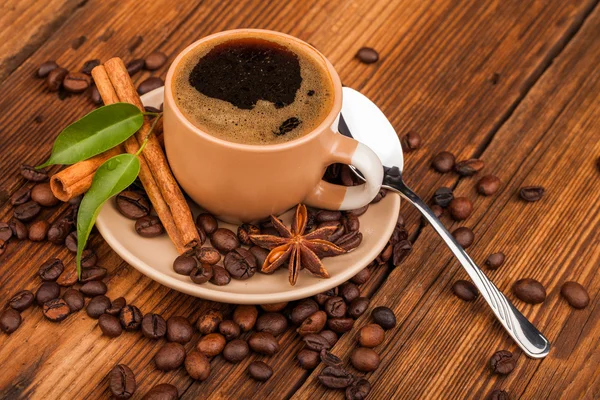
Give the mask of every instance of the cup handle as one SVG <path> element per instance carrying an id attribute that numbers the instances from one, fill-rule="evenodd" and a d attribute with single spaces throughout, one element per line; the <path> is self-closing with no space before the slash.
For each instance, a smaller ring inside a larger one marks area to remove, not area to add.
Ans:
<path id="1" fill-rule="evenodd" d="M 367 180 L 364 184 L 349 187 L 332 184 L 322 180 L 317 185 L 309 195 L 305 198 L 304 203 L 313 207 L 332 210 L 350 210 L 360 208 L 370 203 L 380 190 L 383 180 L 383 166 L 377 154 L 367 146 L 355 140 L 340 134 L 334 134 L 331 156 L 326 165 L 340 163 L 356 166 Z"/>

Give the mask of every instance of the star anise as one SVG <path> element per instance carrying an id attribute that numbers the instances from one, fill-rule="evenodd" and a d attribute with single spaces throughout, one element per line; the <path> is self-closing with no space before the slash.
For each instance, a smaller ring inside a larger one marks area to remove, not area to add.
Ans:
<path id="1" fill-rule="evenodd" d="M 289 275 L 289 281 L 292 286 L 296 283 L 300 269 L 305 269 L 322 278 L 329 278 L 329 274 L 324 267 L 320 258 L 339 255 L 345 253 L 344 249 L 326 240 L 336 229 L 336 226 L 328 226 L 317 229 L 307 234 L 304 234 L 307 222 L 307 209 L 303 204 L 299 204 L 296 208 L 290 231 L 276 216 L 271 216 L 271 220 L 274 227 L 281 236 L 269 235 L 251 235 L 250 238 L 253 243 L 270 251 L 263 264 L 261 271 L 265 273 L 272 273 L 288 261 Z"/>

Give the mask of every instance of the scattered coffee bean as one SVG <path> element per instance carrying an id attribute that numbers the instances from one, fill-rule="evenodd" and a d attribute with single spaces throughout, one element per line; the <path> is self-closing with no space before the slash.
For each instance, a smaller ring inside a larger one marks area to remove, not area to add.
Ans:
<path id="1" fill-rule="evenodd" d="M 327 339 L 322 336 L 318 334 L 308 334 L 302 338 L 305 345 L 305 348 L 314 351 L 319 352 L 323 349 L 327 350 L 331 348 L 331 345 Z"/>
<path id="2" fill-rule="evenodd" d="M 293 324 L 298 325 L 302 324 L 306 318 L 313 314 L 319 310 L 319 306 L 314 300 L 310 299 L 304 299 L 299 302 L 292 310 L 291 315 L 291 320 Z"/>
<path id="3" fill-rule="evenodd" d="M 215 217 L 211 214 L 207 213 L 200 213 L 196 219 L 196 225 L 200 226 L 209 236 L 213 234 L 218 228 L 218 222 Z"/>
<path id="4" fill-rule="evenodd" d="M 101 281 L 91 281 L 81 285 L 80 292 L 86 296 L 93 297 L 106 294 L 108 289 L 105 283 Z"/>
<path id="5" fill-rule="evenodd" d="M 510 398 L 507 392 L 503 390 L 496 389 L 491 392 L 486 399 L 489 400 L 510 400 Z"/>
<path id="6" fill-rule="evenodd" d="M 98 86 L 92 85 L 91 95 L 90 93 L 92 103 L 96 105 L 101 105 L 103 104 L 103 100 L 101 96 L 97 87 Z"/>
<path id="7" fill-rule="evenodd" d="M 61 260 L 57 258 L 53 258 L 48 260 L 39 268 L 38 273 L 42 281 L 56 281 L 61 274 L 64 270 L 64 265 Z"/>
<path id="8" fill-rule="evenodd" d="M 351 279 L 352 282 L 358 285 L 366 283 L 370 278 L 371 274 L 369 268 L 364 268 L 352 278 Z"/>
<path id="9" fill-rule="evenodd" d="M 242 244 L 247 245 L 253 245 L 250 239 L 250 235 L 255 235 L 260 234 L 260 229 L 258 226 L 250 224 L 243 224 L 238 227 L 237 234 L 239 240 Z"/>
<path id="10" fill-rule="evenodd" d="M 385 338 L 385 333 L 383 329 L 380 325 L 376 324 L 369 324 L 362 327 L 359 331 L 357 335 L 357 340 L 361 347 L 365 347 L 372 348 L 377 346 L 383 342 Z"/>
<path id="11" fill-rule="evenodd" d="M 196 349 L 208 357 L 214 357 L 222 352 L 226 344 L 226 339 L 222 334 L 218 333 L 210 333 L 210 334 L 203 336 L 196 345 Z"/>
<path id="12" fill-rule="evenodd" d="M 505 255 L 501 252 L 497 252 L 490 255 L 488 257 L 485 263 L 488 267 L 490 269 L 494 270 L 500 267 L 504 263 L 505 259 Z"/>
<path id="13" fill-rule="evenodd" d="M 143 68 L 145 63 L 143 59 L 135 59 L 126 64 L 126 68 L 127 70 L 129 75 L 132 76 Z"/>
<path id="14" fill-rule="evenodd" d="M 92 70 L 97 66 L 101 64 L 100 60 L 98 59 L 92 59 L 85 62 L 81 70 L 81 72 L 87 75 L 91 76 Z"/>
<path id="15" fill-rule="evenodd" d="M 393 329 L 396 325 L 396 318 L 393 312 L 390 308 L 383 306 L 379 306 L 372 310 L 371 315 L 375 323 L 381 326 L 385 330 Z"/>
<path id="16" fill-rule="evenodd" d="M 143 335 L 147 338 L 156 340 L 164 337 L 167 332 L 167 324 L 162 316 L 158 314 L 151 313 L 145 315 L 142 319 L 141 329 Z"/>
<path id="17" fill-rule="evenodd" d="M 367 309 L 369 305 L 370 301 L 367 297 L 358 297 L 352 301 L 348 307 L 347 311 L 349 316 L 355 319 L 359 318 Z"/>
<path id="18" fill-rule="evenodd" d="M 363 63 L 367 64 L 371 64 L 377 62 L 379 59 L 379 53 L 372 48 L 368 47 L 363 47 L 358 50 L 358 51 L 355 56 L 357 59 Z"/>
<path id="19" fill-rule="evenodd" d="M 354 324 L 354 319 L 345 317 L 343 318 L 330 318 L 327 322 L 327 326 L 334 332 L 339 334 L 347 332 L 351 330 Z"/>
<path id="20" fill-rule="evenodd" d="M 15 310 L 20 312 L 25 310 L 32 305 L 34 300 L 34 296 L 32 292 L 28 290 L 22 290 L 17 293 L 10 298 L 9 302 L 9 306 Z"/>
<path id="21" fill-rule="evenodd" d="M 77 72 L 71 72 L 66 75 L 63 81 L 63 86 L 66 91 L 73 93 L 81 93 L 88 89 L 91 83 L 91 78 L 87 75 L 83 73 Z"/>
<path id="22" fill-rule="evenodd" d="M 90 268 L 95 267 L 95 266 L 97 262 L 97 256 L 95 252 L 93 250 L 89 249 L 85 249 L 82 253 L 81 260 L 81 264 L 82 268 Z"/>
<path id="23" fill-rule="evenodd" d="M 527 278 L 516 281 L 513 285 L 512 290 L 515 296 L 520 300 L 526 303 L 532 304 L 536 304 L 541 303 L 545 300 L 546 296 L 546 292 L 544 287 L 541 283 L 536 280 L 530 278 Z"/>
<path id="24" fill-rule="evenodd" d="M 333 242 L 337 245 L 348 252 L 356 248 L 361 244 L 363 237 L 362 233 L 357 231 L 353 231 L 345 234 Z"/>
<path id="25" fill-rule="evenodd" d="M 506 375 L 513 371 L 516 366 L 516 361 L 515 361 L 511 352 L 506 350 L 502 350 L 493 354 L 490 360 L 490 367 L 493 373 L 502 375 Z"/>
<path id="26" fill-rule="evenodd" d="M 238 338 L 240 336 L 241 330 L 240 326 L 235 322 L 231 320 L 224 320 L 219 325 L 219 332 L 224 336 L 227 341 Z"/>
<path id="27" fill-rule="evenodd" d="M 368 204 L 358 209 L 356 209 L 347 211 L 347 213 L 355 216 L 358 217 L 364 214 L 368 210 L 369 206 Z"/>
<path id="28" fill-rule="evenodd" d="M 121 310 L 119 314 L 119 318 L 122 326 L 126 331 L 134 331 L 140 329 L 142 322 L 143 317 L 141 312 L 137 306 L 131 305 L 125 305 Z M 107 310 L 110 306 L 110 302 L 107 308 Z"/>
<path id="29" fill-rule="evenodd" d="M 22 204 L 18 206 L 13 209 L 13 214 L 16 219 L 20 221 L 25 222 L 29 221 L 33 219 L 40 213 L 41 209 L 38 203 L 33 201 L 29 201 L 29 202 Z"/>
<path id="30" fill-rule="evenodd" d="M 225 228 L 219 228 L 215 230 L 210 238 L 211 245 L 216 249 L 223 254 L 230 252 L 240 247 L 240 243 L 238 239 L 236 234 L 230 230 Z"/>
<path id="31" fill-rule="evenodd" d="M 314 296 L 313 297 L 313 298 L 318 304 L 322 306 L 331 296 L 337 296 L 339 291 L 338 286 L 327 291 L 318 294 Z"/>
<path id="32" fill-rule="evenodd" d="M 300 336 L 304 336 L 321 332 L 325 326 L 327 322 L 327 314 L 323 311 L 316 311 L 302 322 L 302 324 L 298 327 L 297 331 Z"/>
<path id="33" fill-rule="evenodd" d="M 60 245 L 65 243 L 65 240 L 74 227 L 74 221 L 69 217 L 64 217 L 53 223 L 48 230 L 47 239 L 52 243 Z"/>
<path id="34" fill-rule="evenodd" d="M 306 349 L 302 349 L 297 355 L 297 359 L 300 367 L 304 369 L 309 370 L 316 368 L 320 362 L 320 357 L 319 352 L 314 351 Z"/>
<path id="35" fill-rule="evenodd" d="M 263 304 L 259 306 L 265 311 L 268 312 L 279 312 L 284 310 L 288 304 L 288 302 L 281 302 L 279 303 Z"/>
<path id="36" fill-rule="evenodd" d="M 484 162 L 478 159 L 469 159 L 456 163 L 454 168 L 457 173 L 462 176 L 470 176 L 474 175 L 478 172 L 484 168 Z"/>
<path id="37" fill-rule="evenodd" d="M 223 315 L 221 311 L 217 310 L 209 310 L 201 316 L 197 322 L 197 327 L 201 334 L 207 334 L 215 332 L 218 328 L 219 324 L 223 321 Z M 235 319 L 235 313 L 234 315 L 234 321 Z"/>
<path id="38" fill-rule="evenodd" d="M 92 318 L 96 319 L 100 317 L 100 315 L 104 314 L 108 308 L 110 308 L 111 304 L 110 299 L 103 295 L 99 295 L 92 298 L 88 304 L 86 310 L 87 314 Z"/>
<path id="39" fill-rule="evenodd" d="M 102 280 L 107 274 L 107 270 L 102 267 L 92 267 L 90 268 L 82 268 L 80 282 L 83 283 L 96 280 Z"/>
<path id="40" fill-rule="evenodd" d="M 321 384 L 330 389 L 343 389 L 347 387 L 352 383 L 354 379 L 352 375 L 344 369 L 340 367 L 335 367 L 329 366 L 324 368 L 318 376 L 318 379 Z"/>
<path id="41" fill-rule="evenodd" d="M 327 366 L 338 367 L 342 367 L 343 363 L 343 361 L 338 357 L 332 353 L 325 349 L 320 350 L 320 358 L 323 363 Z"/>
<path id="42" fill-rule="evenodd" d="M 45 220 L 36 221 L 29 226 L 29 240 L 34 242 L 38 242 L 42 241 L 46 239 L 47 233 L 51 225 Z"/>
<path id="43" fill-rule="evenodd" d="M 44 78 L 47 77 L 50 72 L 59 67 L 57 63 L 54 61 L 47 61 L 40 64 L 40 65 L 37 72 L 37 76 L 40 78 Z"/>
<path id="44" fill-rule="evenodd" d="M 191 324 L 188 319 L 182 316 L 171 316 L 167 321 L 167 338 L 169 341 L 184 344 L 190 341 L 192 338 L 194 330 Z"/>
<path id="45" fill-rule="evenodd" d="M 255 257 L 247 250 L 243 248 L 236 248 L 228 253 L 225 257 L 224 262 L 224 267 L 234 279 L 244 280 L 250 278 L 255 274 L 257 266 Z M 217 230 L 211 239 L 215 237 L 219 231 Z"/>
<path id="46" fill-rule="evenodd" d="M 372 349 L 363 347 L 358 347 L 360 348 L 355 349 L 351 355 L 351 362 L 354 368 L 362 372 L 371 372 L 377 369 L 379 365 L 380 361 L 379 355 Z"/>
<path id="47" fill-rule="evenodd" d="M 441 173 L 446 173 L 452 171 L 455 165 L 455 157 L 451 152 L 443 151 L 434 156 L 432 163 L 432 167 L 437 171 Z"/>
<path id="48" fill-rule="evenodd" d="M 63 295 L 63 299 L 67 304 L 71 312 L 76 312 L 84 308 L 85 302 L 83 295 L 79 291 L 75 289 L 67 289 Z"/>
<path id="49" fill-rule="evenodd" d="M 3 240 L 4 242 L 8 242 L 14 233 L 8 223 L 0 222 L 0 240 Z"/>
<path id="50" fill-rule="evenodd" d="M 136 220 L 150 214 L 150 204 L 147 198 L 143 195 L 137 192 L 128 190 L 122 192 L 116 196 L 116 203 L 118 211 L 124 216 L 129 219 Z"/>
<path id="51" fill-rule="evenodd" d="M 200 262 L 212 265 L 216 264 L 220 261 L 221 257 L 220 253 L 216 250 L 212 248 L 206 247 L 202 247 L 196 250 L 196 256 Z"/>
<path id="52" fill-rule="evenodd" d="M 534 202 L 539 201 L 543 197 L 545 193 L 545 189 L 540 186 L 528 186 L 521 188 L 519 193 L 521 198 L 526 201 L 530 202 Z"/>
<path id="53" fill-rule="evenodd" d="M 111 302 L 111 306 L 110 308 L 106 310 L 106 313 L 114 316 L 118 316 L 119 315 L 122 308 L 126 305 L 126 301 L 124 297 L 119 297 L 117 298 Z"/>
<path id="54" fill-rule="evenodd" d="M 454 197 L 452 189 L 445 187 L 439 187 L 435 192 L 433 196 L 433 202 L 441 207 L 445 208 L 449 206 Z"/>
<path id="55" fill-rule="evenodd" d="M 64 68 L 59 67 L 51 70 L 48 74 L 46 78 L 46 83 L 47 87 L 50 92 L 55 92 L 59 90 L 63 86 L 63 82 L 68 74 L 69 74 L 68 70 Z"/>
<path id="56" fill-rule="evenodd" d="M 150 54 L 146 57 L 144 66 L 145 68 L 146 69 L 151 71 L 156 70 L 162 67 L 167 61 L 167 57 L 164 53 L 156 51 Z"/>
<path id="57" fill-rule="evenodd" d="M 213 276 L 210 280 L 210 282 L 218 286 L 223 286 L 229 284 L 231 280 L 231 277 L 229 273 L 226 269 L 221 266 L 217 265 L 213 265 L 212 268 L 213 272 Z"/>
<path id="58" fill-rule="evenodd" d="M 48 175 L 46 170 L 42 169 L 37 169 L 31 165 L 22 164 L 20 167 L 20 172 L 23 177 L 27 180 L 33 182 L 39 183 L 48 180 Z"/>
<path id="59" fill-rule="evenodd" d="M 0 330 L 6 334 L 10 334 L 17 330 L 20 325 L 22 321 L 20 313 L 14 309 L 8 308 L 0 313 Z"/>
<path id="60" fill-rule="evenodd" d="M 151 215 L 147 215 L 136 220 L 135 225 L 135 229 L 138 235 L 147 238 L 151 238 L 159 236 L 164 233 L 164 228 L 160 220 L 157 216 Z"/>
<path id="61" fill-rule="evenodd" d="M 98 324 L 103 334 L 108 337 L 112 338 L 120 336 L 122 332 L 122 328 L 118 318 L 112 315 L 106 313 L 101 315 L 98 319 Z"/>
<path id="62" fill-rule="evenodd" d="M 449 203 L 448 209 L 453 219 L 460 221 L 468 218 L 471 213 L 473 209 L 473 205 L 469 199 L 465 197 L 456 197 Z"/>
<path id="63" fill-rule="evenodd" d="M 10 203 L 13 207 L 14 206 L 20 205 L 25 203 L 31 199 L 31 188 L 27 187 L 28 186 L 23 186 L 14 193 L 10 198 Z"/>
<path id="64" fill-rule="evenodd" d="M 192 281 L 197 284 L 202 284 L 208 282 L 213 276 L 213 268 L 208 264 L 200 264 L 192 270 L 189 275 Z"/>
<path id="65" fill-rule="evenodd" d="M 498 190 L 500 188 L 501 182 L 499 178 L 493 175 L 485 175 L 478 181 L 477 186 L 477 190 L 481 195 L 488 196 L 495 194 Z"/>
<path id="66" fill-rule="evenodd" d="M 179 395 L 178 391 L 176 387 L 170 384 L 166 383 L 162 383 L 155 386 L 149 391 L 145 395 L 142 400 L 175 400 L 179 399 Z"/>
<path id="67" fill-rule="evenodd" d="M 282 314 L 278 313 L 265 313 L 259 317 L 256 321 L 255 330 L 259 332 L 269 332 L 276 336 L 284 333 L 287 328 L 288 324 L 287 319 Z"/>
<path id="68" fill-rule="evenodd" d="M 154 356 L 154 361 L 157 368 L 162 371 L 170 371 L 175 369 L 179 367 L 184 363 L 185 355 L 185 350 L 182 344 L 174 342 L 168 342 L 162 346 Z"/>
<path id="69" fill-rule="evenodd" d="M 38 289 L 35 296 L 37 304 L 41 306 L 48 301 L 58 298 L 60 294 L 60 289 L 59 285 L 55 282 L 44 282 Z"/>
<path id="70" fill-rule="evenodd" d="M 370 383 L 366 379 L 362 378 L 355 382 L 350 386 L 346 388 L 345 396 L 347 400 L 362 400 L 366 399 L 369 393 L 370 393 L 371 387 Z"/>
<path id="71" fill-rule="evenodd" d="M 194 257 L 186 255 L 179 255 L 173 263 L 173 270 L 177 273 L 183 275 L 188 275 L 197 267 L 198 263 Z"/>
<path id="72" fill-rule="evenodd" d="M 586 308 L 590 300 L 589 295 L 586 290 L 582 285 L 577 282 L 573 281 L 567 281 L 562 285 L 561 290 L 561 294 L 573 308 L 580 309 Z"/>
<path id="73" fill-rule="evenodd" d="M 238 305 L 235 309 L 233 315 L 233 321 L 237 323 L 240 327 L 242 331 L 246 332 L 254 328 L 257 321 L 258 311 L 256 307 L 252 305 Z"/>
<path id="74" fill-rule="evenodd" d="M 315 217 L 317 222 L 321 223 L 326 222 L 335 222 L 339 221 L 342 217 L 342 213 L 339 211 L 321 210 L 316 213 Z"/>
<path id="75" fill-rule="evenodd" d="M 329 298 L 324 305 L 324 309 L 328 316 L 334 318 L 339 318 L 345 316 L 347 308 L 343 298 L 338 296 Z M 342 295 L 344 292 L 342 289 Z"/>
<path id="76" fill-rule="evenodd" d="M 356 298 L 360 297 L 360 290 L 356 284 L 349 282 L 347 282 L 340 286 L 340 295 L 344 300 L 347 304 L 351 302 Z"/>
<path id="77" fill-rule="evenodd" d="M 20 221 L 16 219 L 12 219 L 9 223 L 9 225 L 12 231 L 13 235 L 17 237 L 17 239 L 22 240 L 27 239 L 29 234 L 28 232 L 28 228 Z"/>
<path id="78" fill-rule="evenodd" d="M 203 381 L 209 378 L 211 370 L 210 363 L 208 359 L 205 355 L 197 351 L 193 351 L 185 357 L 185 361 L 184 363 L 186 371 L 191 378 L 197 380 Z"/>
<path id="79" fill-rule="evenodd" d="M 261 361 L 254 361 L 250 363 L 247 369 L 248 373 L 252 379 L 259 381 L 265 381 L 269 379 L 273 374 L 273 370 L 265 363 Z"/>
<path id="80" fill-rule="evenodd" d="M 117 399 L 128 399 L 135 393 L 137 386 L 134 374 L 129 367 L 123 364 L 119 364 L 111 370 L 109 380 L 110 384 L 109 384 L 111 392 Z"/>
<path id="81" fill-rule="evenodd" d="M 248 340 L 248 344 L 251 350 L 257 353 L 266 355 L 271 356 L 277 353 L 280 348 L 279 344 L 276 339 L 271 333 L 267 332 L 255 332 L 250 336 Z"/>
<path id="82" fill-rule="evenodd" d="M 471 246 L 474 241 L 474 234 L 472 230 L 466 227 L 460 227 L 452 232 L 452 234 L 456 241 L 465 249 Z"/>
<path id="83" fill-rule="evenodd" d="M 455 295 L 462 300 L 467 301 L 474 301 L 478 296 L 479 292 L 474 284 L 468 281 L 464 280 L 458 280 L 452 285 L 452 290 Z"/>
<path id="84" fill-rule="evenodd" d="M 77 252 L 77 232 L 75 231 L 67 235 L 65 239 L 65 246 L 70 252 L 75 253 Z"/>
<path id="85" fill-rule="evenodd" d="M 139 84 L 137 91 L 139 95 L 142 95 L 160 87 L 164 86 L 164 82 L 161 78 L 157 77 L 150 77 Z"/>
<path id="86" fill-rule="evenodd" d="M 422 139 L 420 135 L 413 131 L 411 131 L 402 137 L 401 141 L 401 145 L 404 152 L 410 152 L 415 150 L 421 147 L 422 143 Z"/>
<path id="87" fill-rule="evenodd" d="M 248 344 L 244 341 L 240 339 L 235 339 L 227 343 L 227 344 L 223 350 L 223 355 L 224 359 L 232 363 L 237 363 L 245 359 L 249 355 L 250 351 Z"/>

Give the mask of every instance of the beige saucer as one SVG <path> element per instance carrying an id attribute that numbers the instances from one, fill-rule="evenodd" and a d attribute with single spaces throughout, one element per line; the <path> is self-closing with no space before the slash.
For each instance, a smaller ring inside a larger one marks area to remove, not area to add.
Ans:
<path id="1" fill-rule="evenodd" d="M 142 238 L 134 231 L 134 222 L 122 216 L 117 210 L 113 198 L 107 202 L 98 216 L 96 226 L 110 247 L 127 262 L 143 274 L 172 289 L 200 298 L 234 304 L 264 304 L 297 300 L 317 294 L 339 285 L 348 280 L 374 260 L 386 244 L 393 231 L 399 213 L 400 197 L 394 193 L 389 193 L 382 201 L 369 207 L 368 211 L 359 218 L 363 240 L 360 246 L 348 254 L 322 260 L 331 277 L 327 279 L 318 278 L 302 270 L 295 286 L 289 285 L 287 268 L 283 268 L 270 275 L 256 273 L 252 278 L 242 281 L 232 279 L 230 284 L 223 286 L 217 286 L 210 283 L 199 285 L 192 282 L 189 277 L 176 274 L 171 267 L 178 254 L 166 234 L 156 238 Z M 145 105 L 159 107 L 163 98 L 163 88 L 159 88 L 141 97 Z M 293 213 L 289 211 L 281 217 L 288 227 Z M 237 226 L 220 222 L 219 226 L 237 231 Z M 196 205 L 190 204 L 195 216 L 201 211 Z M 208 241 L 205 246 L 210 245 Z"/>

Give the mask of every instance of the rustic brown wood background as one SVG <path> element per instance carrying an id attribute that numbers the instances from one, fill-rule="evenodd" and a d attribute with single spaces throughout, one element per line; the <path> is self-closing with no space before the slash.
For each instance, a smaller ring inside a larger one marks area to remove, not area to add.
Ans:
<path id="1" fill-rule="evenodd" d="M 594 162 L 600 155 L 600 8 L 597 0 L 436 0 L 346 0 L 240 1 L 4 0 L 0 6 L 0 220 L 8 220 L 12 211 L 7 198 L 25 183 L 18 173 L 20 163 L 38 164 L 47 157 L 53 140 L 61 128 L 93 108 L 86 95 L 60 99 L 33 76 L 38 64 L 51 58 L 69 69 L 78 70 L 86 59 L 120 56 L 127 61 L 160 49 L 172 58 L 187 45 L 206 34 L 232 28 L 257 27 L 287 32 L 313 44 L 333 62 L 344 83 L 370 96 L 390 118 L 400 135 L 414 129 L 425 139 L 423 148 L 406 156 L 406 180 L 426 199 L 442 184 L 475 201 L 473 214 L 464 224 L 474 229 L 477 238 L 469 253 L 481 264 L 490 253 L 501 250 L 507 254 L 507 263 L 489 275 L 506 294 L 515 280 L 528 276 L 539 280 L 548 288 L 548 299 L 538 306 L 515 303 L 550 339 L 554 347 L 545 361 L 528 359 L 511 341 L 480 299 L 473 303 L 460 302 L 449 290 L 454 280 L 467 277 L 429 226 L 421 226 L 415 209 L 402 205 L 414 243 L 413 253 L 395 269 L 380 268 L 362 291 L 372 297 L 372 306 L 387 305 L 395 310 L 399 324 L 378 349 L 383 365 L 368 377 L 373 385 L 370 399 L 413 398 L 482 399 L 494 388 L 506 389 L 514 399 L 599 399 L 600 387 L 600 173 Z M 109 397 L 106 374 L 119 361 L 132 367 L 139 382 L 138 398 L 157 382 L 172 382 L 186 398 L 298 398 L 343 398 L 342 392 L 326 391 L 315 380 L 319 369 L 311 373 L 298 368 L 294 358 L 301 345 L 292 329 L 280 338 L 282 352 L 268 360 L 276 372 L 266 384 L 247 379 L 245 369 L 253 357 L 235 366 L 215 358 L 211 378 L 204 383 L 193 382 L 183 370 L 167 373 L 156 371 L 151 360 L 160 343 L 130 333 L 113 340 L 102 337 L 96 323 L 81 312 L 60 324 L 49 323 L 36 308 L 23 313 L 24 323 L 14 335 L 0 335 L 0 398 L 75 399 Z M 111 270 L 109 297 L 123 296 L 146 312 L 185 315 L 194 320 L 212 304 L 170 290 L 137 273 L 95 236 L 93 243 L 103 264 Z M 37 266 L 51 255 L 72 262 L 72 256 L 58 246 L 26 242 L 12 243 L 0 260 L 0 303 L 17 290 L 38 287 Z M 450 150 L 459 158 L 480 157 L 486 162 L 485 172 L 497 174 L 504 182 L 501 191 L 490 198 L 476 195 L 473 178 L 437 174 L 428 167 L 433 153 Z M 564 280 L 576 280 L 588 288 L 592 301 L 585 310 L 573 310 L 558 294 Z M 518 359 L 516 370 L 506 378 L 493 375 L 486 369 L 489 356 L 498 349 L 511 349 Z M 518 188 L 530 184 L 546 186 L 547 196 L 533 205 L 517 199 Z M 360 46 L 372 46 L 381 53 L 381 63 L 362 65 L 352 57 Z M 344 336 L 332 351 L 346 357 L 355 340 L 353 332 Z M 46 214 L 52 221 L 60 216 L 61 209 Z M 444 218 L 449 228 L 462 225 Z M 138 83 L 150 74 L 145 72 L 135 77 Z M 167 66 L 153 74 L 164 76 Z"/>

